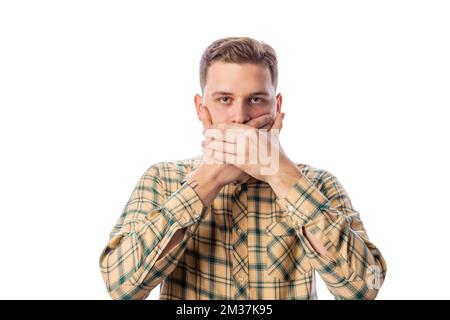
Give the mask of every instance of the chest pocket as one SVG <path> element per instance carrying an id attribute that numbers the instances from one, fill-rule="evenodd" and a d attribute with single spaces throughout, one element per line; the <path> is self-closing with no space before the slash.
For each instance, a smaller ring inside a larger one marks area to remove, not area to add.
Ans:
<path id="1" fill-rule="evenodd" d="M 303 275 L 311 270 L 311 266 L 294 228 L 288 222 L 273 221 L 266 229 L 266 270 L 269 276 L 270 277 L 282 280 L 292 280 L 301 278 Z"/>

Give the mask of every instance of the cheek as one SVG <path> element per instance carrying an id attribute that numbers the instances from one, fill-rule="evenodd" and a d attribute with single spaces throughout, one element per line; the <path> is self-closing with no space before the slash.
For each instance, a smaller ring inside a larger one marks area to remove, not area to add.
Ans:
<path id="1" fill-rule="evenodd" d="M 251 110 L 250 115 L 251 119 L 253 119 L 266 114 L 270 114 L 273 116 L 275 116 L 276 112 L 276 108 L 255 108 Z"/>
<path id="2" fill-rule="evenodd" d="M 231 117 L 231 113 L 230 115 L 229 112 L 225 110 L 218 110 L 218 108 L 211 108 L 210 112 L 213 124 L 214 123 L 221 123 L 228 122 Z"/>

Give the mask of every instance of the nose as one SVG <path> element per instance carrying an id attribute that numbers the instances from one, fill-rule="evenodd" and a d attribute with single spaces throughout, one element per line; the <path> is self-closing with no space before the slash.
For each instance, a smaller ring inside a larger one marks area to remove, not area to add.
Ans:
<path id="1" fill-rule="evenodd" d="M 250 118 L 249 111 L 244 101 L 236 101 L 235 105 L 233 109 L 233 113 L 232 122 L 241 124 L 246 122 L 250 120 Z"/>

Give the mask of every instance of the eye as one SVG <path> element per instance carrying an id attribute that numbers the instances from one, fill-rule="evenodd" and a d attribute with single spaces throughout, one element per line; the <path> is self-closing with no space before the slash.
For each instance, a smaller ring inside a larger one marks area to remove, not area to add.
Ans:
<path id="1" fill-rule="evenodd" d="M 231 100 L 230 97 L 225 97 L 227 96 L 218 98 L 218 101 L 222 102 L 226 104 L 228 104 L 230 101 Z"/>
<path id="2" fill-rule="evenodd" d="M 262 103 L 264 100 L 262 98 L 258 97 L 251 97 L 250 100 L 250 102 L 258 104 L 258 103 Z"/>

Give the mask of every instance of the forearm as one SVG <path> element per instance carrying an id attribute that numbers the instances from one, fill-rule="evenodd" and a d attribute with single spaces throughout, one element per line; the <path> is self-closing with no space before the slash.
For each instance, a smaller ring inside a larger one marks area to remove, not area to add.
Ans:
<path id="1" fill-rule="evenodd" d="M 187 237 L 194 233 L 206 213 L 205 206 L 190 185 L 184 184 L 167 198 L 160 196 L 165 192 L 162 185 L 155 183 L 156 172 L 148 172 L 136 187 L 115 228 L 111 234 L 110 239 L 100 258 L 100 267 L 110 295 L 115 299 L 141 299 L 146 297 L 152 288 L 159 284 L 162 280 L 172 272 L 184 251 Z M 154 268 L 159 269 L 158 273 L 151 272 Z M 140 286 L 143 282 L 147 283 L 145 287 Z M 149 199 L 158 199 L 156 203 Z M 171 259 L 167 258 L 170 253 Z"/>
<path id="2" fill-rule="evenodd" d="M 279 168 L 276 174 L 272 175 L 273 176 L 268 177 L 267 182 L 273 190 L 277 196 L 277 197 L 281 199 L 285 197 L 298 180 L 303 176 L 300 171 L 294 163 L 287 159 L 280 160 Z"/>
<path id="3" fill-rule="evenodd" d="M 298 232 L 299 237 L 308 257 L 337 299 L 374 299 L 384 279 L 386 271 L 386 266 L 383 258 L 378 250 L 368 239 L 358 213 L 353 208 L 347 194 L 335 177 L 327 172 L 320 176 L 321 186 L 317 186 L 305 176 L 301 175 L 299 179 L 294 173 L 291 181 L 289 177 L 275 180 L 271 184 L 280 199 L 276 201 L 287 211 L 293 226 Z M 283 189 L 288 189 L 287 194 L 283 193 Z M 298 180 L 290 185 L 294 178 Z"/>
<path id="4" fill-rule="evenodd" d="M 302 176 L 301 172 L 294 164 L 289 161 L 285 161 L 283 165 L 280 166 L 278 173 L 269 179 L 269 184 L 279 198 L 284 198 L 295 184 Z M 329 256 L 326 249 L 308 230 L 304 230 L 304 234 L 312 246 L 319 254 Z"/>
<path id="5" fill-rule="evenodd" d="M 367 236 L 363 230 L 354 230 L 341 212 L 328 208 L 313 221 L 302 227 L 304 238 L 303 244 L 307 255 L 310 259 L 311 263 L 337 299 L 374 299 L 384 280 L 386 267 L 383 257 L 375 245 L 368 240 Z M 321 248 L 327 248 L 324 253 Z"/>
<path id="6" fill-rule="evenodd" d="M 187 176 L 186 181 L 195 191 L 205 207 L 209 207 L 217 195 L 222 186 L 217 183 L 217 177 L 218 171 L 211 170 L 204 165 L 201 165 L 198 169 Z M 168 253 L 172 251 L 183 239 L 185 234 L 186 228 L 183 228 L 176 231 L 159 256 L 157 260 L 158 261 L 165 257 Z"/>
<path id="7" fill-rule="evenodd" d="M 186 179 L 186 183 L 188 183 L 195 191 L 205 207 L 209 207 L 217 195 L 221 188 L 221 186 L 216 182 L 215 171 L 208 170 L 204 167 L 200 167 L 199 169 L 191 173 Z M 183 239 L 185 234 L 186 228 L 183 228 L 176 231 L 159 256 L 157 260 L 158 261 L 165 257 L 168 253 L 172 251 Z"/>

